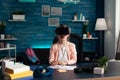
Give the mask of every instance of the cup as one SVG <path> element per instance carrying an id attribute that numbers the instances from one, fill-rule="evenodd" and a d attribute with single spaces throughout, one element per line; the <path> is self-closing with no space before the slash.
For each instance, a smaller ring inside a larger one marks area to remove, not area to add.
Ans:
<path id="1" fill-rule="evenodd" d="M 85 16 L 83 16 L 82 20 L 84 21 L 85 20 Z"/>
<path id="2" fill-rule="evenodd" d="M 5 46 L 3 42 L 0 42 L 0 48 L 4 48 Z"/>
<path id="3" fill-rule="evenodd" d="M 5 37 L 5 35 L 3 34 L 1 34 L 1 39 L 4 39 Z"/>
<path id="4" fill-rule="evenodd" d="M 75 14 L 74 18 L 75 22 L 77 20 L 77 16 Z"/>
<path id="5" fill-rule="evenodd" d="M 92 38 L 92 35 L 90 35 L 90 38 Z"/>
<path id="6" fill-rule="evenodd" d="M 10 46 L 9 42 L 8 44 L 7 42 L 6 47 L 9 48 Z"/>
<path id="7" fill-rule="evenodd" d="M 83 34 L 83 38 L 86 38 L 88 36 L 85 34 Z"/>

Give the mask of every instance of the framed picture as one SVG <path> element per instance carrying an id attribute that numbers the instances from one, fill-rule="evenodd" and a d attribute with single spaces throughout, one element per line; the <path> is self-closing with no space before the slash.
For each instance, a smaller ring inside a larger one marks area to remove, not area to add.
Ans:
<path id="1" fill-rule="evenodd" d="M 48 26 L 58 26 L 59 24 L 59 18 L 48 18 Z"/>
<path id="2" fill-rule="evenodd" d="M 62 8 L 60 7 L 51 7 L 51 15 L 57 15 L 62 16 Z"/>
<path id="3" fill-rule="evenodd" d="M 42 16 L 45 17 L 49 17 L 50 15 L 50 6 L 48 5 L 42 5 Z"/>

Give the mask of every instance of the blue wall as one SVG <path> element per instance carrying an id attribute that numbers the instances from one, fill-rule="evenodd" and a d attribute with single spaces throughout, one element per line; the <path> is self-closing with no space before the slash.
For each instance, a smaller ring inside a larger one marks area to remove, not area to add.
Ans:
<path id="1" fill-rule="evenodd" d="M 33 47 L 48 48 L 51 46 L 52 42 L 52 41 L 54 37 L 55 36 L 54 31 L 56 27 L 57 26 L 48 26 L 48 18 L 60 18 L 60 23 L 65 24 L 71 27 L 72 31 L 72 33 L 75 33 L 81 36 L 82 36 L 82 22 L 76 22 L 66 21 L 64 20 L 69 20 L 73 19 L 73 15 L 76 13 L 80 13 L 82 12 L 85 16 L 87 20 L 90 20 L 89 23 L 88 29 L 87 30 L 94 36 L 96 36 L 94 29 L 96 17 L 96 0 L 80 0 L 81 2 L 77 4 L 64 4 L 55 0 L 36 0 L 36 2 L 34 3 L 21 3 L 16 0 L 0 0 L 0 20 L 5 20 L 7 23 L 5 33 L 7 34 L 11 34 L 15 36 L 18 40 L 10 43 L 15 43 L 17 46 L 17 52 L 22 52 L 28 47 Z M 50 5 L 50 7 L 61 7 L 62 9 L 62 16 L 54 16 L 50 15 L 50 17 L 42 17 L 42 13 L 41 15 L 42 9 L 42 5 Z M 26 21 L 22 22 L 11 22 L 7 20 L 11 19 L 11 13 L 14 11 L 19 11 L 19 10 L 23 11 L 25 13 L 26 17 Z M 95 52 L 96 51 L 96 47 L 94 41 L 87 41 L 85 39 L 84 43 L 84 47 L 83 49 L 84 51 L 88 51 Z"/>

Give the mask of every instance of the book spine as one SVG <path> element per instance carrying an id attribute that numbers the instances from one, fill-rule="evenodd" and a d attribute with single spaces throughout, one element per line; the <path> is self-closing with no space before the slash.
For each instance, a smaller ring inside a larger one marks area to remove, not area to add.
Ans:
<path id="1" fill-rule="evenodd" d="M 12 74 L 14 74 L 13 70 L 7 68 L 6 67 L 5 72 Z"/>

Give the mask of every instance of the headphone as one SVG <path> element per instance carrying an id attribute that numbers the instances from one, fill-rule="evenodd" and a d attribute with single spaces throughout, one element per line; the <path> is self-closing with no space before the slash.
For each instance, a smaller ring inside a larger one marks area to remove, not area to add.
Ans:
<path id="1" fill-rule="evenodd" d="M 43 66 L 39 66 L 34 70 L 33 75 L 33 77 L 36 78 L 40 78 L 47 77 L 51 76 L 54 70 L 53 68 L 48 68 L 50 67 L 46 68 L 41 67 Z"/>

